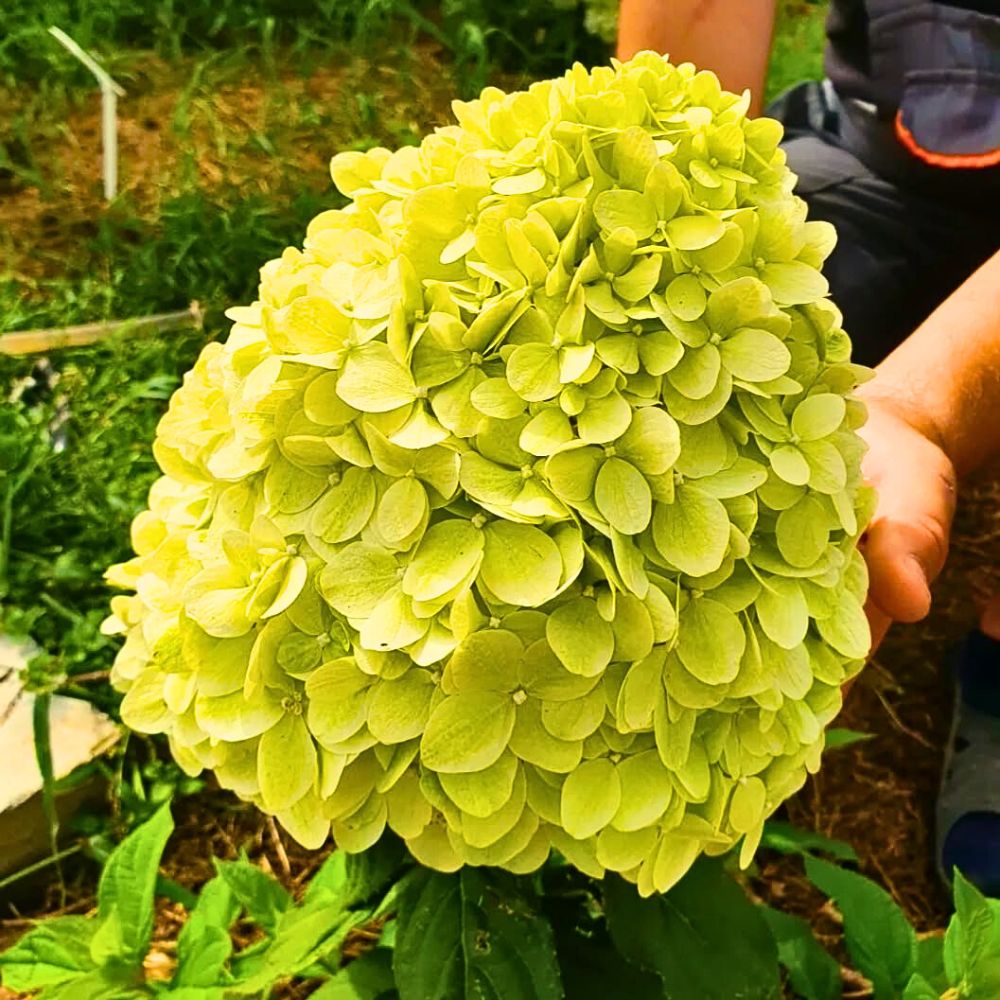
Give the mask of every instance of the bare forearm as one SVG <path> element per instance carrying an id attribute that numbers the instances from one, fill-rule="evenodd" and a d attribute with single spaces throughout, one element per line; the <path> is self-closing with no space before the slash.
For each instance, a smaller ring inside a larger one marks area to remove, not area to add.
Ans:
<path id="1" fill-rule="evenodd" d="M 878 367 L 877 378 L 864 387 L 862 395 L 895 408 L 944 449 L 960 475 L 975 469 L 1000 454 L 1000 253 L 996 254 L 940 305 L 930 317 Z"/>
<path id="2" fill-rule="evenodd" d="M 642 49 L 651 49 L 668 54 L 674 63 L 691 62 L 701 68 L 715 71 L 725 88 L 738 93 L 749 87 L 753 96 L 751 112 L 758 113 L 761 108 L 774 19 L 775 0 L 622 0 L 619 18 L 618 56 L 624 60 Z"/>

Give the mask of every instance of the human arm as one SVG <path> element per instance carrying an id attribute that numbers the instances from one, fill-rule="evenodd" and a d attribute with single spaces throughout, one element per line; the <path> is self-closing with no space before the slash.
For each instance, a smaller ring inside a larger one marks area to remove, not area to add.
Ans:
<path id="1" fill-rule="evenodd" d="M 957 479 L 1000 455 L 1000 256 L 998 252 L 942 303 L 914 333 L 878 366 L 876 377 L 858 393 L 869 407 L 869 422 L 861 432 L 871 446 L 864 462 L 865 474 L 879 492 L 878 506 L 863 546 L 870 573 L 869 613 L 876 645 L 892 621 L 913 622 L 925 616 L 930 608 L 930 585 L 944 564 L 955 503 Z"/>
<path id="2" fill-rule="evenodd" d="M 651 49 L 668 54 L 674 63 L 691 62 L 700 68 L 716 71 L 725 89 L 740 93 L 748 87 L 752 93 L 751 114 L 760 114 L 775 12 L 775 0 L 621 0 L 619 19 L 618 57 L 625 60 L 641 50 Z"/>

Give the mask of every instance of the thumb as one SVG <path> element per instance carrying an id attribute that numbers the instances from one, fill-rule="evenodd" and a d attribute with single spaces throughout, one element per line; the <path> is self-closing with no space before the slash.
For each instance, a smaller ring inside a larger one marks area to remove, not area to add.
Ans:
<path id="1" fill-rule="evenodd" d="M 948 552 L 948 541 L 955 503 L 954 480 L 950 465 L 942 454 L 942 468 L 936 471 L 924 465 L 912 466 L 892 477 L 891 482 L 884 482 L 876 513 L 866 535 L 863 550 L 870 574 L 870 601 L 892 620 L 907 622 L 919 621 L 929 612 L 931 601 L 930 585 L 943 567 Z"/>

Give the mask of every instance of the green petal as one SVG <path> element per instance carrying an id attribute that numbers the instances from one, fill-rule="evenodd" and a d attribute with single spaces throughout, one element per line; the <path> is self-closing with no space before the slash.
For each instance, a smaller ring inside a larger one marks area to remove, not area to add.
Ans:
<path id="1" fill-rule="evenodd" d="M 431 627 L 431 620 L 416 617 L 411 599 L 398 586 L 385 595 L 373 609 L 371 613 L 361 626 L 360 641 L 363 647 L 370 650 L 387 651 L 402 649 L 423 638 Z"/>
<path id="2" fill-rule="evenodd" d="M 398 583 L 397 562 L 393 555 L 385 549 L 365 543 L 359 542 L 350 545 L 334 555 L 319 576 L 318 587 L 325 600 L 336 610 L 350 618 L 361 618 L 369 615 L 381 599 Z"/>
<path id="3" fill-rule="evenodd" d="M 620 228 L 625 228 L 633 232 L 637 240 L 647 239 L 655 231 L 658 219 L 655 204 L 651 198 L 638 192 L 625 189 L 607 190 L 598 195 L 594 203 L 594 215 L 602 229 L 607 232 L 612 232 Z"/>
<path id="4" fill-rule="evenodd" d="M 520 447 L 533 455 L 543 457 L 551 456 L 563 446 L 574 439 L 575 435 L 568 419 L 562 411 L 555 407 L 546 407 L 534 415 L 524 427 L 519 438 Z"/>
<path id="5" fill-rule="evenodd" d="M 581 503 L 589 500 L 593 493 L 597 474 L 603 462 L 603 456 L 597 448 L 579 448 L 562 452 L 549 458 L 544 467 L 546 481 L 555 493 L 561 498 L 572 503 Z"/>
<path id="6" fill-rule="evenodd" d="M 496 762 L 480 771 L 468 773 L 440 773 L 439 778 L 442 787 L 447 795 L 463 813 L 483 818 L 493 815 L 510 800 L 515 780 L 521 767 L 517 757 L 505 752 Z"/>
<path id="7" fill-rule="evenodd" d="M 637 831 L 655 824 L 663 816 L 673 796 L 673 788 L 670 778 L 670 774 L 660 761 L 658 754 L 654 749 L 625 758 L 618 766 L 618 774 L 621 785 L 621 803 L 611 822 L 615 829 L 626 832 Z"/>
<path id="8" fill-rule="evenodd" d="M 615 767 L 608 759 L 596 759 L 584 762 L 568 776 L 563 786 L 561 801 L 561 819 L 564 830 L 576 839 L 581 840 L 591 836 L 607 826 L 618 810 L 621 802 L 621 784 Z"/>
<path id="9" fill-rule="evenodd" d="M 473 390 L 470 398 L 472 405 L 484 415 L 501 419 L 509 419 L 519 416 L 524 410 L 525 402 L 510 386 L 506 379 L 497 377 L 487 379 L 476 386 Z"/>
<path id="10" fill-rule="evenodd" d="M 449 694 L 474 691 L 512 692 L 518 685 L 518 671 L 525 649 L 517 635 L 505 629 L 483 629 L 466 636 L 455 650 L 446 668 L 442 682 L 444 690 Z"/>
<path id="11" fill-rule="evenodd" d="M 550 734 L 557 738 L 569 741 L 585 739 L 597 730 L 604 719 L 606 710 L 605 694 L 602 687 L 598 685 L 590 692 L 580 698 L 568 701 L 543 703 L 541 716 L 543 724 Z"/>
<path id="12" fill-rule="evenodd" d="M 666 230 L 668 239 L 673 246 L 682 251 L 698 250 L 709 246 L 721 239 L 725 232 L 725 223 L 715 215 L 705 214 L 676 217 L 668 222 Z"/>
<path id="13" fill-rule="evenodd" d="M 448 519 L 431 526 L 418 546 L 402 580 L 403 592 L 420 601 L 435 601 L 452 590 L 477 569 L 483 557 L 484 545 L 484 534 L 465 519 Z"/>
<path id="14" fill-rule="evenodd" d="M 376 683 L 372 691 L 368 705 L 367 719 L 369 730 L 381 742 L 387 744 L 397 744 L 420 736 L 428 717 L 435 687 L 428 672 L 418 669 L 412 669 L 396 680 L 383 680 Z"/>
<path id="15" fill-rule="evenodd" d="M 601 398 L 592 399 L 577 419 L 577 429 L 580 438 L 590 444 L 606 444 L 621 436 L 627 430 L 632 418 L 632 407 L 616 390 Z"/>
<path id="16" fill-rule="evenodd" d="M 485 526 L 485 552 L 480 572 L 480 578 L 495 596 L 506 603 L 526 607 L 537 607 L 551 599 L 558 590 L 562 574 L 562 561 L 556 544 L 540 529 L 527 525 L 498 521 Z"/>
<path id="17" fill-rule="evenodd" d="M 367 691 L 372 679 L 358 669 L 352 658 L 345 657 L 326 663 L 310 674 L 305 683 L 305 693 L 309 700 L 307 718 L 309 730 L 322 743 L 335 743 L 354 735 L 365 723 L 366 715 Z"/>
<path id="18" fill-rule="evenodd" d="M 666 375 L 672 386 L 683 395 L 692 400 L 701 400 L 708 396 L 718 384 L 721 364 L 720 350 L 713 344 L 709 343 L 704 346 L 687 350 L 682 360 Z"/>
<path id="19" fill-rule="evenodd" d="M 510 749 L 522 760 L 548 771 L 567 775 L 579 765 L 582 755 L 583 741 L 568 741 L 559 739 L 551 735 L 542 723 L 540 702 L 530 698 L 518 707 L 516 722 L 510 738 Z"/>
<path id="20" fill-rule="evenodd" d="M 671 504 L 657 504 L 653 514 L 652 527 L 653 539 L 657 549 L 664 558 L 683 572 L 693 576 L 702 576 L 715 571 L 721 566 L 729 545 L 729 516 L 721 502 L 695 487 L 684 484 L 678 487 L 675 502 Z"/>
<path id="21" fill-rule="evenodd" d="M 395 359 L 387 345 L 375 341 L 355 349 L 349 356 L 337 385 L 337 393 L 345 402 L 361 411 L 378 413 L 392 410 L 411 402 L 416 396 L 416 386 L 410 373 Z"/>
<path id="22" fill-rule="evenodd" d="M 270 811 L 277 812 L 289 808 L 312 788 L 318 777 L 317 757 L 314 743 L 303 719 L 297 715 L 287 715 L 261 736 L 257 750 L 258 782 L 265 807 Z"/>
<path id="23" fill-rule="evenodd" d="M 677 653 L 683 664 L 693 676 L 705 683 L 714 685 L 728 683 L 736 678 L 746 642 L 746 636 L 738 617 L 724 605 L 709 598 L 704 597 L 691 600 L 681 613 Z"/>
<path id="24" fill-rule="evenodd" d="M 860 601 L 851 594 L 844 593 L 837 605 L 833 614 L 816 622 L 817 628 L 822 638 L 841 654 L 852 659 L 862 659 L 868 655 L 872 643 L 867 619 Z"/>
<path id="25" fill-rule="evenodd" d="M 415 477 L 407 477 L 396 481 L 390 485 L 379 502 L 374 521 L 375 527 L 382 539 L 390 545 L 399 545 L 412 536 L 425 521 L 429 512 L 427 493 L 422 484 Z"/>
<path id="26" fill-rule="evenodd" d="M 802 590 L 794 580 L 771 578 L 764 585 L 755 603 L 758 620 L 765 634 L 775 643 L 785 649 L 792 649 L 798 646 L 806 636 L 809 624 L 809 612 Z"/>
<path id="27" fill-rule="evenodd" d="M 488 692 L 467 692 L 444 698 L 432 711 L 421 741 L 421 759 L 424 765 L 434 771 L 450 773 L 466 773 L 480 771 L 496 762 L 504 751 L 511 737 L 515 719 L 514 705 L 510 697 Z"/>
<path id="28" fill-rule="evenodd" d="M 827 295 L 829 291 L 828 282 L 819 271 L 800 261 L 768 263 L 761 270 L 761 277 L 771 291 L 775 301 L 780 305 L 789 306 L 810 303 Z"/>
<path id="29" fill-rule="evenodd" d="M 312 510 L 311 527 L 314 533 L 330 544 L 335 544 L 349 540 L 358 535 L 368 522 L 374 510 L 376 497 L 374 479 L 369 471 L 351 466 L 346 469 L 338 482 L 329 489 Z"/>
<path id="30" fill-rule="evenodd" d="M 729 821 L 735 831 L 746 834 L 764 820 L 767 800 L 767 788 L 758 777 L 742 778 L 735 787 L 729 806 Z"/>
<path id="31" fill-rule="evenodd" d="M 562 387 L 558 355 L 554 348 L 548 345 L 531 343 L 520 345 L 513 350 L 507 360 L 506 377 L 510 386 L 516 394 L 526 401 L 535 402 L 551 399 L 558 394 Z"/>
<path id="32" fill-rule="evenodd" d="M 671 311 L 679 318 L 684 321 L 691 322 L 700 318 L 705 311 L 707 303 L 707 295 L 703 286 L 694 274 L 684 274 L 674 279 L 667 287 L 665 293 L 666 302 Z"/>
<path id="33" fill-rule="evenodd" d="M 829 518 L 821 503 L 815 497 L 807 495 L 778 515 L 775 528 L 777 545 L 784 559 L 793 566 L 804 568 L 811 566 L 822 556 L 829 543 L 830 535 Z"/>
<path id="34" fill-rule="evenodd" d="M 615 445 L 616 454 L 625 459 L 646 475 L 655 476 L 664 474 L 675 464 L 682 452 L 680 430 L 676 422 L 666 411 L 659 407 L 642 407 L 634 412 L 629 427 Z"/>
<path id="35" fill-rule="evenodd" d="M 614 635 L 610 624 L 601 617 L 594 602 L 585 598 L 579 598 L 558 607 L 549 615 L 546 625 L 546 636 L 550 647 L 568 671 L 587 677 L 598 675 L 610 661 L 614 646 Z"/>
<path id="36" fill-rule="evenodd" d="M 829 393 L 820 393 L 806 398 L 796 408 L 792 415 L 791 426 L 793 432 L 805 441 L 814 441 L 834 433 L 841 425 L 846 414 L 846 404 L 843 397 Z"/>
<path id="37" fill-rule="evenodd" d="M 804 485 L 810 481 L 810 467 L 802 451 L 793 445 L 783 445 L 774 449 L 769 456 L 771 466 L 780 478 L 792 485 Z"/>
<path id="38" fill-rule="evenodd" d="M 738 330 L 720 343 L 721 361 L 735 377 L 752 382 L 765 382 L 785 374 L 791 362 L 791 356 L 788 349 L 780 339 L 767 331 L 746 327 Z"/>
<path id="39" fill-rule="evenodd" d="M 594 493 L 595 504 L 611 526 L 624 534 L 634 535 L 644 530 L 651 518 L 652 498 L 649 486 L 642 474 L 630 463 L 619 458 L 612 457 L 605 461 L 596 478 Z"/>

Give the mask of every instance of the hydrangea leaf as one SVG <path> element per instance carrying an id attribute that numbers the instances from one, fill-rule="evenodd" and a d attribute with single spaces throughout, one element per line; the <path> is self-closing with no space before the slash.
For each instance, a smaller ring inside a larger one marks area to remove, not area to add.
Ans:
<path id="1" fill-rule="evenodd" d="M 690 601 L 681 614 L 677 653 L 684 666 L 697 678 L 707 684 L 724 684 L 736 679 L 746 642 L 745 633 L 738 617 L 726 606 L 707 597 L 700 597 Z"/>
<path id="2" fill-rule="evenodd" d="M 421 739 L 420 750 L 422 763 L 431 770 L 450 773 L 467 773 L 480 771 L 497 761 L 509 742 L 514 726 L 515 716 L 514 705 L 509 697 L 489 692 L 472 691 L 446 697 L 432 710 Z"/>
<path id="3" fill-rule="evenodd" d="M 670 504 L 656 504 L 652 521 L 652 536 L 657 549 L 664 558 L 683 572 L 693 576 L 702 576 L 720 568 L 729 544 L 729 516 L 721 502 L 694 486 L 683 484 L 677 488 L 675 501 Z"/>
<path id="4" fill-rule="evenodd" d="M 615 767 L 608 759 L 601 758 L 584 762 L 568 776 L 563 786 L 561 800 L 561 818 L 563 827 L 569 835 L 579 840 L 585 839 L 595 834 L 608 825 L 617 812 L 621 802 L 621 784 Z"/>
<path id="5" fill-rule="evenodd" d="M 611 457 L 604 462 L 596 478 L 594 492 L 594 500 L 597 507 L 614 529 L 628 535 L 634 535 L 644 530 L 651 518 L 652 506 L 652 497 L 649 486 L 642 474 L 632 465 L 620 458 Z"/>
<path id="6" fill-rule="evenodd" d="M 578 598 L 556 608 L 548 617 L 546 624 L 546 638 L 553 651 L 565 667 L 572 673 L 587 677 L 599 674 L 610 661 L 614 646 L 614 635 L 610 624 L 602 618 L 594 601 L 583 598 Z"/>
<path id="7" fill-rule="evenodd" d="M 559 587 L 562 570 L 562 563 L 559 551 L 552 539 L 538 528 L 528 525 L 499 521 L 488 525 L 485 530 L 485 547 L 480 577 L 493 594 L 506 603 L 526 607 L 538 607 L 553 597 Z"/>

